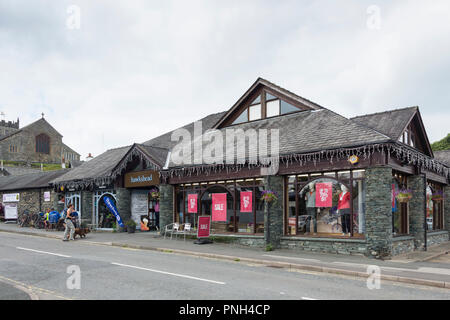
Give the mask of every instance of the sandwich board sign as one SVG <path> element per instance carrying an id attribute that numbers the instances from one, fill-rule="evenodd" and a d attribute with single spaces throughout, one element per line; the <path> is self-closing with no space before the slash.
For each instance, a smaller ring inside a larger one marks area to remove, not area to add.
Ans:
<path id="1" fill-rule="evenodd" d="M 198 219 L 198 225 L 197 236 L 199 239 L 203 238 L 207 238 L 211 235 L 210 234 L 211 216 L 199 216 Z"/>

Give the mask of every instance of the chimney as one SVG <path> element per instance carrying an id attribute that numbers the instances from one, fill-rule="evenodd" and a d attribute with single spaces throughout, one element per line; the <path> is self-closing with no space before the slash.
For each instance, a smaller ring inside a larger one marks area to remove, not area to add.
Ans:
<path id="1" fill-rule="evenodd" d="M 86 158 L 86 161 L 88 161 L 92 159 L 93 159 L 93 157 L 91 153 L 90 152 Z"/>

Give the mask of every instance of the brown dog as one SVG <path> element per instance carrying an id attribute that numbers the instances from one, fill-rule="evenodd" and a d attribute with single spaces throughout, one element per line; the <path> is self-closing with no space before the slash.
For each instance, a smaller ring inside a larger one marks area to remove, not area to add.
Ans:
<path id="1" fill-rule="evenodd" d="M 86 237 L 86 234 L 90 232 L 89 228 L 75 228 L 74 239 L 75 239 L 78 234 L 80 238 Z"/>

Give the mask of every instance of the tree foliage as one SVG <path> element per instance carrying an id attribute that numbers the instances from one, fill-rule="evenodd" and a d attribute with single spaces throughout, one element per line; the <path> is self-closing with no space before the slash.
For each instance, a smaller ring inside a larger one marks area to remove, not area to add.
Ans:
<path id="1" fill-rule="evenodd" d="M 432 149 L 433 151 L 450 150 L 450 132 L 446 137 L 439 141 L 437 141 L 431 144 Z"/>

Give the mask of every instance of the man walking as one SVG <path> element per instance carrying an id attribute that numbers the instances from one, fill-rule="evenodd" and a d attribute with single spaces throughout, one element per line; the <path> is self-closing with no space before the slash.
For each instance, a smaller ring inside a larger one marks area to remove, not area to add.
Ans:
<path id="1" fill-rule="evenodd" d="M 72 219 L 72 214 L 74 210 L 73 208 L 73 204 L 69 204 L 68 206 L 66 215 L 64 219 L 65 219 L 65 230 L 63 240 L 64 241 L 74 240 L 74 236 L 75 228 L 71 219 Z M 69 235 L 70 232 L 70 237 Z"/>

